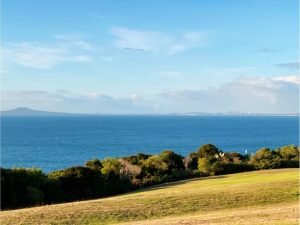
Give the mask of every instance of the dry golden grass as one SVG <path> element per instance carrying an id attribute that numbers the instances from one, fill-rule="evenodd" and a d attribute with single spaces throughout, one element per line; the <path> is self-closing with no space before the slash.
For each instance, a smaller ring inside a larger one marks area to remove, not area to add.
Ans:
<path id="1" fill-rule="evenodd" d="M 257 171 L 253 172 L 188 180 L 161 185 L 114 197 L 87 201 L 53 205 L 0 212 L 0 220 L 1 224 L 73 224 L 113 224 L 117 223 L 138 224 L 260 224 L 298 224 L 299 220 L 298 206 L 299 198 L 299 169 L 281 169 L 279 170 Z"/>
<path id="2" fill-rule="evenodd" d="M 120 223 L 123 225 L 199 225 L 213 225 L 211 224 L 218 225 L 268 225 L 272 224 L 279 225 L 287 224 L 294 225 L 299 225 L 299 205 L 297 201 L 293 203 L 283 204 L 276 204 L 269 206 L 259 206 L 245 207 L 234 209 L 228 210 L 219 210 L 215 212 L 202 213 L 200 212 L 192 214 L 181 216 L 166 217 L 159 219 L 140 221 L 124 223 Z"/>

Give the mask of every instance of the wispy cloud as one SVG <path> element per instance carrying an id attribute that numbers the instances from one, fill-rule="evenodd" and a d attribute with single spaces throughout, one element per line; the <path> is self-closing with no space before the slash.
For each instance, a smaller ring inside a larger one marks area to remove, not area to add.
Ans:
<path id="1" fill-rule="evenodd" d="M 82 36 L 81 35 L 61 34 L 57 34 L 52 36 L 56 39 L 64 42 L 64 45 L 68 44 L 70 48 L 71 47 L 75 47 L 73 46 L 80 48 L 84 50 L 94 50 L 95 48 L 96 47 L 92 44 L 86 41 L 82 40 Z"/>
<path id="2" fill-rule="evenodd" d="M 7 62 L 11 63 L 15 63 L 27 67 L 39 69 L 49 69 L 60 64 L 67 62 L 88 62 L 92 61 L 92 56 L 85 54 L 79 54 L 72 52 L 71 48 L 63 47 L 53 47 L 53 45 L 43 45 L 39 43 L 31 43 L 26 42 L 22 43 L 16 43 L 4 45 L 2 49 L 3 55 L 3 60 L 6 64 Z"/>
<path id="3" fill-rule="evenodd" d="M 161 32 L 157 31 L 147 31 L 143 30 L 131 29 L 120 27 L 112 27 L 110 31 L 116 37 L 114 45 L 118 48 L 130 50 L 141 51 L 156 53 L 174 54 L 193 48 L 199 47 L 204 45 L 204 36 L 205 36 L 203 32 L 184 32 L 178 35 L 174 35 Z"/>
<path id="4" fill-rule="evenodd" d="M 276 66 L 285 68 L 298 70 L 300 66 L 300 62 L 294 61 L 296 62 L 288 62 L 284 63 L 276 64 Z"/>

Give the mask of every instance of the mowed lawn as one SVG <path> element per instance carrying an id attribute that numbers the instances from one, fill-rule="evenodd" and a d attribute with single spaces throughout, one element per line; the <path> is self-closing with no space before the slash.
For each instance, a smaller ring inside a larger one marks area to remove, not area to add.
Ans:
<path id="1" fill-rule="evenodd" d="M 279 169 L 277 170 L 267 170 L 187 180 L 161 185 L 114 197 L 70 203 L 53 205 L 0 212 L 0 224 L 81 224 L 153 224 L 157 225 L 162 224 L 254 224 L 274 224 L 278 225 L 289 224 L 299 224 L 299 169 Z"/>

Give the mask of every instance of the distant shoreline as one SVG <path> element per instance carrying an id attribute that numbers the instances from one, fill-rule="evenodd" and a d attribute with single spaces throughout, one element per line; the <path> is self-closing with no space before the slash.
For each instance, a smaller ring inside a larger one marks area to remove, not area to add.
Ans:
<path id="1" fill-rule="evenodd" d="M 78 117 L 95 116 L 93 117 L 100 116 L 179 116 L 196 117 L 215 116 L 229 116 L 227 117 L 236 116 L 263 116 L 261 117 L 268 116 L 275 116 L 273 117 L 282 116 L 291 116 L 293 117 L 298 116 L 299 118 L 300 114 L 299 113 L 291 114 L 284 114 L 262 113 L 233 113 L 235 112 L 229 113 L 205 113 L 201 112 L 183 113 L 166 113 L 158 114 L 160 113 L 155 114 L 150 113 L 138 114 L 133 114 L 127 113 L 129 114 L 106 113 L 76 113 L 58 112 L 54 112 L 35 110 L 28 108 L 24 107 L 20 107 L 20 108 L 11 109 L 11 110 L 0 111 L 0 116 L 3 117 Z"/>

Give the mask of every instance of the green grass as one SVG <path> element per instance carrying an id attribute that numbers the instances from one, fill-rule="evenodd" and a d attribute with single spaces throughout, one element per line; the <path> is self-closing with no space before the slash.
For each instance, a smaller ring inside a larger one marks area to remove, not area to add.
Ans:
<path id="1" fill-rule="evenodd" d="M 198 220 L 202 220 L 211 216 L 212 219 L 220 217 L 224 225 L 227 218 L 229 224 L 233 224 L 234 219 L 239 217 L 243 218 L 243 214 L 252 212 L 253 219 L 262 218 L 255 223 L 258 224 L 263 221 L 271 221 L 276 218 L 273 224 L 298 224 L 297 212 L 299 197 L 299 169 L 281 169 L 279 170 L 269 170 L 244 173 L 187 180 L 156 186 L 131 193 L 109 198 L 71 203 L 62 204 L 8 211 L 4 211 L 0 213 L 1 224 L 107 224 L 138 221 L 136 224 L 170 224 L 177 224 L 175 219 L 187 221 L 194 217 L 193 221 Z M 218 224 L 218 220 L 213 222 L 208 224 Z M 248 224 L 239 221 L 235 224 Z M 282 220 L 278 218 L 282 214 Z M 248 221 L 245 216 L 244 222 Z M 257 211 L 262 213 L 255 214 Z M 226 215 L 232 215 L 232 218 Z"/>

